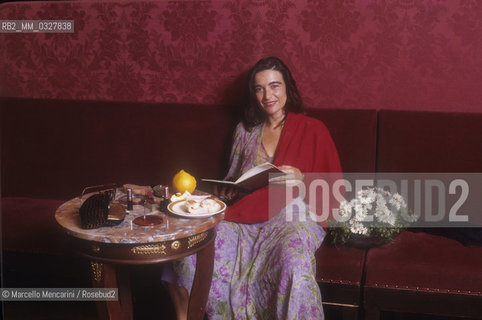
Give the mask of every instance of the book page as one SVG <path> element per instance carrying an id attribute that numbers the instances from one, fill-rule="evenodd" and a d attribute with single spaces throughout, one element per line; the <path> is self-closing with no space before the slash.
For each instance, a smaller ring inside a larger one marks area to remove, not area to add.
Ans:
<path id="1" fill-rule="evenodd" d="M 262 172 L 275 168 L 279 170 L 281 172 L 277 167 L 272 164 L 268 162 L 262 164 L 252 168 L 247 171 L 241 176 L 237 179 L 235 183 L 238 183 L 243 181 Z"/>
<path id="2" fill-rule="evenodd" d="M 224 180 L 207 179 L 202 179 L 202 181 L 204 181 L 208 182 L 224 184 L 235 185 L 236 183 L 232 181 Z"/>
<path id="3" fill-rule="evenodd" d="M 207 182 L 216 183 L 235 186 L 248 191 L 252 191 L 267 185 L 269 182 L 269 173 L 283 173 L 279 168 L 272 164 L 267 162 L 252 168 L 247 171 L 240 177 L 235 181 L 227 181 L 208 179 L 201 179 Z"/>

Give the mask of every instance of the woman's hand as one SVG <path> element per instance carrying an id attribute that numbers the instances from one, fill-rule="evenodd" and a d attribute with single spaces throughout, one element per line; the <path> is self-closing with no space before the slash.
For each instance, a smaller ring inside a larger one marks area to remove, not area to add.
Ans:
<path id="1" fill-rule="evenodd" d="M 280 176 L 270 179 L 270 183 L 279 184 L 284 184 L 288 186 L 292 185 L 296 185 L 304 179 L 304 176 L 299 169 L 293 166 L 287 165 L 283 165 L 278 167 L 287 175 Z"/>
<path id="2" fill-rule="evenodd" d="M 232 202 L 239 197 L 240 193 L 239 190 L 233 187 L 225 186 L 220 187 L 222 188 L 218 188 L 218 185 L 214 185 L 214 194 L 218 197 L 223 201 L 228 203 Z"/>
<path id="3" fill-rule="evenodd" d="M 279 167 L 284 173 L 289 174 L 296 174 L 300 175 L 301 173 L 301 171 L 297 168 L 293 166 L 287 165 L 283 165 Z"/>

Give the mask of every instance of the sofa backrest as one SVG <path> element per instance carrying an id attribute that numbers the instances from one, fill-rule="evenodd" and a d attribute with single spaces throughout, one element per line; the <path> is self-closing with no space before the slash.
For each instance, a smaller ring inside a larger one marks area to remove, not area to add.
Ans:
<path id="1" fill-rule="evenodd" d="M 440 172 L 482 172 L 482 114 L 468 113 L 447 113 L 380 110 L 379 115 L 377 172 L 425 172 L 429 173 Z"/>
<path id="2" fill-rule="evenodd" d="M 337 148 L 339 154 L 342 170 L 347 173 L 358 172 L 364 172 L 371 173 L 375 171 L 376 153 L 377 125 L 377 110 L 358 110 L 336 109 L 311 109 L 306 113 L 310 116 L 322 120 L 329 130 Z"/>
<path id="3" fill-rule="evenodd" d="M 1 98 L 1 172 L 2 196 L 19 196 L 61 199 L 67 199 L 77 196 L 87 186 L 109 183 L 131 183 L 144 185 L 169 184 L 175 173 L 183 169 L 198 178 L 221 178 L 226 174 L 232 135 L 238 112 L 234 106 L 214 105 L 161 104 L 31 99 Z M 323 121 L 330 131 L 338 149 L 343 170 L 347 172 L 373 172 L 375 165 L 376 115 L 375 110 L 309 110 L 308 114 Z"/>
<path id="4" fill-rule="evenodd" d="M 131 183 L 151 185 L 161 183 L 168 183 L 176 172 L 183 169 L 199 178 L 210 177 L 220 178 L 226 173 L 231 139 L 238 112 L 234 106 L 218 105 L 159 104 L 5 98 L 1 98 L 1 178 L 2 196 L 22 196 L 65 199 L 78 195 L 85 186 L 107 183 Z M 337 147 L 344 172 L 482 172 L 482 114 L 450 113 L 376 110 L 310 109 L 306 114 L 323 121 L 329 130 Z"/>
<path id="5" fill-rule="evenodd" d="M 176 172 L 183 169 L 197 177 L 220 177 L 226 172 L 227 152 L 233 126 L 231 110 L 227 106 L 167 105 L 136 103 L 18 99 L 2 99 L 2 196 L 24 196 L 46 198 L 68 199 L 80 194 L 85 186 L 109 183 L 131 183 L 145 185 L 168 184 Z"/>

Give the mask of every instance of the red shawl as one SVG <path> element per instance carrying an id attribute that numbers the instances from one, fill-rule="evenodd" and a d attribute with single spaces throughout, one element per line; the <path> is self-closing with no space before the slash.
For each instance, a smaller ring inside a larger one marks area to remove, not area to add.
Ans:
<path id="1" fill-rule="evenodd" d="M 282 131 L 275 155 L 274 164 L 278 166 L 285 165 L 290 165 L 296 167 L 303 173 L 341 173 L 341 168 L 336 148 L 326 126 L 320 121 L 301 114 L 297 114 L 289 113 Z M 269 202 L 269 195 L 273 196 L 273 186 L 267 186 L 245 196 L 226 209 L 225 216 L 225 220 L 240 223 L 252 224 L 266 221 L 275 214 L 281 211 L 287 205 L 285 198 L 283 202 L 278 200 Z M 284 187 L 274 193 L 286 198 Z M 304 180 L 307 191 L 310 182 L 309 178 Z M 337 207 L 336 201 L 331 201 L 330 208 Z M 309 201 L 308 197 L 305 197 L 305 201 Z"/>

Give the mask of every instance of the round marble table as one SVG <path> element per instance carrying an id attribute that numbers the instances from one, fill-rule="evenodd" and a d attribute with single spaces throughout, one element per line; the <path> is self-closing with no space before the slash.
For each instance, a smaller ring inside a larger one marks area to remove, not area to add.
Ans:
<path id="1" fill-rule="evenodd" d="M 156 210 L 149 212 L 142 205 L 134 205 L 134 209 L 127 214 L 123 222 L 118 225 L 93 229 L 82 229 L 78 212 L 82 202 L 81 198 L 75 198 L 61 205 L 56 211 L 55 216 L 57 222 L 70 237 L 74 249 L 83 256 L 91 260 L 91 272 L 94 286 L 106 288 L 119 288 L 119 301 L 107 301 L 105 305 L 99 307 L 99 312 L 110 319 L 133 319 L 128 271 L 125 265 L 138 264 L 148 264 L 157 263 L 179 259 L 192 254 L 197 253 L 197 263 L 193 286 L 189 300 L 188 319 L 203 319 L 213 271 L 215 227 L 223 218 L 223 213 L 204 218 L 185 218 Z M 147 213 L 157 215 L 163 218 L 163 223 L 155 226 L 139 226 L 132 222 L 135 218 Z"/>

